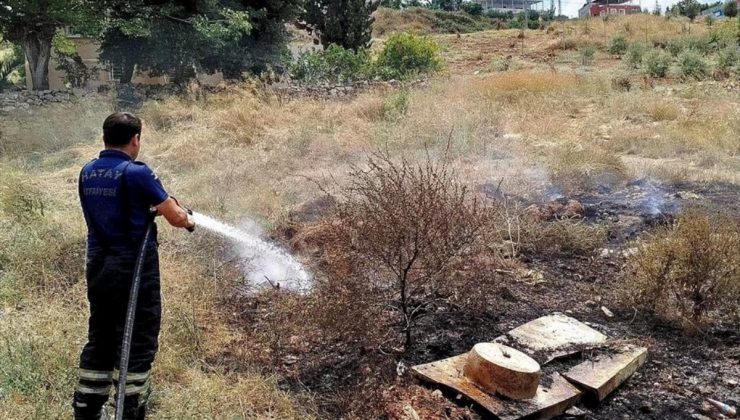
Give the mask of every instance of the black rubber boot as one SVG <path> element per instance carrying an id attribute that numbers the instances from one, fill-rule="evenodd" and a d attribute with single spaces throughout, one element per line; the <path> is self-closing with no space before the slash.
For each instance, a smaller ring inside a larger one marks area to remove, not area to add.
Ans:
<path id="1" fill-rule="evenodd" d="M 79 392 L 75 392 L 73 398 L 74 420 L 106 420 L 103 416 L 103 407 L 108 399 L 108 395 L 99 395 L 83 394 Z"/>

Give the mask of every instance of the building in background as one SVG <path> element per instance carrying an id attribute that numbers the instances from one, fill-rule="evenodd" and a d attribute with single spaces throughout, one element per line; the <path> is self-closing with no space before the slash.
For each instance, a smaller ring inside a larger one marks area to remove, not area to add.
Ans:
<path id="1" fill-rule="evenodd" d="M 75 44 L 76 51 L 83 63 L 90 72 L 90 76 L 82 88 L 88 90 L 95 90 L 102 86 L 112 86 L 119 83 L 123 71 L 122 66 L 117 66 L 113 63 L 101 63 L 99 59 L 100 51 L 100 43 L 96 39 L 74 34 L 67 32 L 67 39 Z M 52 56 L 49 62 L 48 70 L 49 90 L 65 90 L 70 87 L 65 72 L 59 69 L 59 58 L 52 51 Z M 156 85 L 163 85 L 171 83 L 172 77 L 166 74 L 161 76 L 151 76 L 147 73 L 134 70 L 133 76 L 131 80 L 131 84 Z M 222 74 L 218 72 L 211 75 L 207 74 L 197 74 L 198 81 L 205 85 L 215 85 L 223 80 Z M 28 61 L 26 61 L 26 89 L 32 90 L 31 74 Z"/>
<path id="2" fill-rule="evenodd" d="M 722 18 L 726 17 L 724 11 L 725 3 L 723 2 L 719 4 L 702 11 L 701 14 L 703 16 L 712 16 L 716 18 Z M 740 0 L 736 0 L 739 10 L 740 8 Z"/>
<path id="3" fill-rule="evenodd" d="M 589 2 L 579 9 L 579 17 L 582 18 L 594 16 L 619 15 L 623 15 L 641 12 L 641 6 L 630 4 L 630 0 L 594 0 L 596 1 Z"/>
<path id="4" fill-rule="evenodd" d="M 532 10 L 534 5 L 542 2 L 542 0 L 472 0 L 472 2 L 480 4 L 483 8 L 484 12 L 492 11 L 517 13 L 522 12 L 528 9 Z"/>

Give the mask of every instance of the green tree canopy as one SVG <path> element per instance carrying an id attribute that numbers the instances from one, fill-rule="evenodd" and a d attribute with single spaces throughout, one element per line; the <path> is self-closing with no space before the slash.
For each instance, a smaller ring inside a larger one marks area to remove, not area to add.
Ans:
<path id="1" fill-rule="evenodd" d="M 691 20 L 698 16 L 701 10 L 701 4 L 696 0 L 680 0 L 676 5 L 678 8 L 679 14 L 687 17 Z"/>
<path id="2" fill-rule="evenodd" d="M 372 36 L 372 24 L 374 20 L 372 13 L 378 8 L 379 0 L 307 0 L 304 11 L 298 26 L 316 34 L 325 48 L 333 44 L 339 45 L 346 49 L 358 50 L 370 47 Z"/>
<path id="3" fill-rule="evenodd" d="M 122 67 L 124 83 L 130 81 L 135 66 L 154 75 L 171 74 L 178 83 L 194 76 L 197 71 L 215 72 L 221 70 L 226 78 L 238 78 L 244 70 L 256 71 L 277 60 L 283 51 L 287 39 L 284 24 L 299 15 L 301 0 L 136 0 L 132 1 L 114 0 L 103 0 L 111 20 L 103 35 L 100 59 Z"/>
<path id="4" fill-rule="evenodd" d="M 737 16 L 738 12 L 738 6 L 736 1 L 734 0 L 729 0 L 724 4 L 723 9 L 724 15 L 729 17 L 733 17 Z"/>
<path id="5" fill-rule="evenodd" d="M 98 21 L 92 1 L 88 0 L 0 0 L 0 33 L 8 40 L 21 46 L 28 61 L 30 69 L 33 89 L 42 90 L 49 88 L 48 73 L 48 65 L 51 54 L 52 39 L 59 28 L 72 27 L 81 31 L 95 31 Z"/>

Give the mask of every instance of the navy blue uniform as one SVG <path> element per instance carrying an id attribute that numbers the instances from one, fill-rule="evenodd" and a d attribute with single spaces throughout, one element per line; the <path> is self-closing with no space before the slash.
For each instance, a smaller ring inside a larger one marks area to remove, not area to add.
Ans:
<path id="1" fill-rule="evenodd" d="M 168 195 L 152 170 L 143 163 L 134 161 L 126 153 L 115 150 L 103 150 L 97 159 L 84 166 L 79 177 L 79 194 L 88 230 L 86 272 L 90 310 L 88 341 L 81 353 L 79 379 L 73 402 L 76 419 L 98 419 L 102 407 L 108 399 L 111 387 L 115 385 L 126 311 L 137 251 L 152 215 L 150 208 L 166 201 Z M 151 234 L 143 267 L 134 325 L 124 412 L 125 418 L 144 418 L 145 406 L 150 390 L 150 370 L 157 350 L 161 318 L 161 305 L 156 225 Z"/>

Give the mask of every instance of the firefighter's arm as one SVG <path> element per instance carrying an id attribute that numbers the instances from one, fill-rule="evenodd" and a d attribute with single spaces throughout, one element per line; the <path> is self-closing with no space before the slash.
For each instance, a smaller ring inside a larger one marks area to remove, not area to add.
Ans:
<path id="1" fill-rule="evenodd" d="M 163 202 L 155 207 L 158 213 L 164 217 L 171 226 L 190 229 L 196 227 L 192 217 L 186 209 L 182 208 L 174 198 L 170 197 Z"/>

